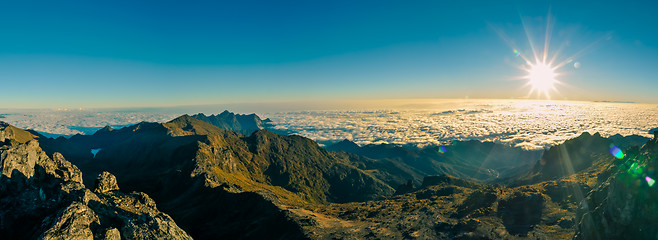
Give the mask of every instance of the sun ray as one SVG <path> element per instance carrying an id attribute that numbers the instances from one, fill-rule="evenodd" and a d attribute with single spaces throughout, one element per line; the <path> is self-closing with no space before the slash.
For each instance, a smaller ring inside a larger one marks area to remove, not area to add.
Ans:
<path id="1" fill-rule="evenodd" d="M 543 42 L 543 48 L 538 49 L 538 44 L 533 40 L 532 31 L 526 19 L 522 18 L 521 21 L 532 54 L 533 60 L 523 54 L 517 54 L 524 60 L 524 64 L 519 67 L 527 74 L 521 78 L 526 81 L 525 87 L 530 87 L 529 96 L 535 95 L 541 98 L 545 98 L 550 99 L 552 91 L 558 93 L 556 86 L 561 83 L 557 78 L 562 75 L 557 71 L 567 63 L 560 62 L 563 64 L 554 65 L 558 58 L 558 53 L 565 48 L 566 44 L 562 44 L 556 53 L 551 54 L 550 47 L 553 29 L 553 19 L 549 10 L 548 14 L 545 20 Z"/>
<path id="2" fill-rule="evenodd" d="M 584 48 L 580 50 L 574 54 L 569 57 L 565 58 L 567 59 L 555 65 L 557 67 L 555 68 L 560 68 L 564 66 L 569 63 L 570 63 L 569 59 L 574 59 L 581 56 L 582 55 L 587 51 L 593 48 L 603 40 L 611 36 L 609 34 L 595 41 Z"/>
<path id="3" fill-rule="evenodd" d="M 544 48 L 542 62 L 546 62 L 548 55 L 550 42 L 552 30 L 551 19 L 550 10 L 549 8 L 549 12 L 547 16 L 545 33 L 544 44 Z"/>
<path id="4" fill-rule="evenodd" d="M 520 14 L 520 19 L 525 36 L 527 39 L 527 44 L 524 51 L 499 28 L 489 25 L 509 46 L 512 50 L 513 54 L 521 60 L 524 60 L 522 64 L 513 66 L 526 73 L 523 75 L 514 77 L 512 80 L 521 80 L 525 81 L 522 88 L 529 89 L 527 98 L 534 98 L 532 97 L 551 99 L 551 95 L 554 94 L 558 97 L 565 97 L 558 90 L 558 86 L 563 87 L 571 87 L 558 79 L 564 77 L 566 73 L 562 68 L 573 62 L 578 57 L 582 55 L 600 42 L 605 39 L 610 39 L 610 33 L 569 57 L 565 58 L 559 55 L 570 45 L 568 41 L 563 42 L 556 47 L 557 51 L 551 51 L 551 45 L 555 24 L 555 20 L 549 8 L 548 15 L 544 18 L 545 23 L 540 25 L 542 30 L 536 31 L 540 28 L 535 28 L 531 27 L 532 19 L 524 17 Z M 536 33 L 544 34 L 544 36 L 535 36 Z M 542 46 L 540 41 L 544 41 Z M 537 38 L 538 42 L 534 41 Z"/>
<path id="5" fill-rule="evenodd" d="M 524 21 L 522 17 L 521 21 L 527 38 L 533 55 L 535 62 L 538 62 L 539 61 L 537 52 L 535 47 L 534 42 L 532 39 L 528 25 L 527 26 L 525 19 Z"/>

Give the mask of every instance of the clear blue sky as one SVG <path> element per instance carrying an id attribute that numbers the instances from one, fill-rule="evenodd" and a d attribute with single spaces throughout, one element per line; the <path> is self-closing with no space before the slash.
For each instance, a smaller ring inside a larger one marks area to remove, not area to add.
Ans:
<path id="1" fill-rule="evenodd" d="M 1 1 L 0 9 L 0 107 L 105 107 L 156 106 L 290 100 L 413 98 L 518 98 L 529 95 L 523 81 L 511 80 L 525 73 L 518 68 L 524 62 L 514 55 L 513 47 L 524 53 L 531 52 L 523 25 L 537 45 L 543 45 L 547 21 L 551 23 L 551 55 L 561 48 L 558 61 L 576 55 L 572 62 L 559 70 L 561 83 L 551 95 L 555 99 L 632 101 L 658 103 L 658 3 L 654 1 L 550 1 L 224 1 Z M 580 68 L 572 67 L 578 61 Z"/>

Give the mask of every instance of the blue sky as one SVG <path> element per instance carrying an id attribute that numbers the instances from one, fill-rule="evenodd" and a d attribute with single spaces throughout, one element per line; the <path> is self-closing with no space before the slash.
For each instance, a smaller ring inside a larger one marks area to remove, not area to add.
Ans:
<path id="1" fill-rule="evenodd" d="M 557 61 L 573 60 L 558 71 L 560 84 L 550 94 L 552 99 L 629 101 L 658 103 L 658 66 L 658 3 L 653 1 L 557 1 L 357 1 L 161 1 L 5 1 L 0 4 L 0 84 L 4 87 L 0 96 L 0 107 L 107 107 L 156 106 L 275 101 L 413 98 L 528 98 L 529 87 L 518 77 L 526 74 L 518 68 L 525 62 L 513 54 L 514 47 L 526 55 L 531 52 L 527 36 L 532 38 L 535 45 L 543 46 L 547 22 L 552 27 L 549 56 L 560 50 Z"/>

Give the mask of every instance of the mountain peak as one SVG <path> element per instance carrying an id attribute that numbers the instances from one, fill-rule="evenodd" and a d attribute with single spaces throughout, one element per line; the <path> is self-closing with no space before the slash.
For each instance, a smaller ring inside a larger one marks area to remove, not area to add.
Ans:
<path id="1" fill-rule="evenodd" d="M 173 119 L 166 123 L 184 122 L 194 121 L 191 119 L 193 119 L 197 120 L 191 116 L 187 114 L 185 114 Z"/>
<path id="2" fill-rule="evenodd" d="M 209 123 L 219 128 L 227 130 L 232 131 L 245 135 L 251 135 L 254 131 L 265 128 L 266 123 L 265 123 L 254 113 L 246 115 L 247 114 L 236 114 L 227 110 L 226 110 L 216 115 L 207 116 L 201 112 L 190 117 Z"/>
<path id="3" fill-rule="evenodd" d="M 102 134 L 114 131 L 114 127 L 113 129 L 112 127 L 108 125 L 100 129 L 93 134 Z"/>
<path id="4" fill-rule="evenodd" d="M 347 139 L 344 139 L 344 140 L 328 146 L 325 148 L 329 151 L 343 151 L 351 153 L 360 148 L 360 146 L 354 142 L 351 141 Z"/>
<path id="5" fill-rule="evenodd" d="M 208 117 L 203 113 L 199 113 L 192 115 L 193 118 L 202 117 Z"/>
<path id="6" fill-rule="evenodd" d="M 187 114 L 185 114 L 163 124 L 164 127 L 168 128 L 170 132 L 173 136 L 195 135 L 209 135 L 209 134 L 221 132 L 221 130 L 205 121 L 195 118 Z"/>

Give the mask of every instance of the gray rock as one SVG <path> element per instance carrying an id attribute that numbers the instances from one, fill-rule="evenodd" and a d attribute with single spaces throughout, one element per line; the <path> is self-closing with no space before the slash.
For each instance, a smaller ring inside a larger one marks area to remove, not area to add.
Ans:
<path id="1" fill-rule="evenodd" d="M 118 192 L 117 180 L 111 173 L 103 172 L 98 178 L 94 193 L 83 185 L 81 171 L 57 152 L 50 159 L 42 150 L 36 140 L 27 140 L 23 143 L 13 139 L 5 140 L 0 145 L 0 163 L 2 167 L 0 177 L 0 238 L 5 239 L 95 239 L 131 239 L 192 239 L 169 216 L 157 210 L 155 201 L 143 193 L 126 194 Z M 0 133 L 4 139 L 9 135 L 4 132 L 0 121 Z"/>
<path id="2" fill-rule="evenodd" d="M 0 148 L 0 162 L 2 165 L 2 174 L 11 179 L 16 170 L 28 178 L 34 176 L 34 169 L 38 159 L 46 155 L 40 149 L 37 142 L 33 140 L 28 142 L 27 144 L 20 144 L 16 142 L 11 142 L 10 144 L 3 146 L 4 150 Z"/>
<path id="3" fill-rule="evenodd" d="M 102 193 L 106 193 L 106 192 L 119 190 L 118 184 L 115 176 L 108 172 L 101 172 L 103 173 L 99 174 L 94 185 L 94 192 Z"/>
<path id="4" fill-rule="evenodd" d="M 159 214 L 154 216 L 145 216 L 144 219 L 131 219 L 122 227 L 121 232 L 124 237 L 128 239 L 193 239 L 177 226 L 173 220 L 168 216 L 164 214 Z"/>
<path id="5" fill-rule="evenodd" d="M 40 237 L 41 239 L 48 240 L 71 239 L 69 240 L 84 239 L 93 239 L 93 233 L 91 229 L 91 223 L 99 224 L 99 219 L 95 212 L 87 206 L 78 202 L 74 202 L 58 214 L 54 221 L 50 226 Z"/>

